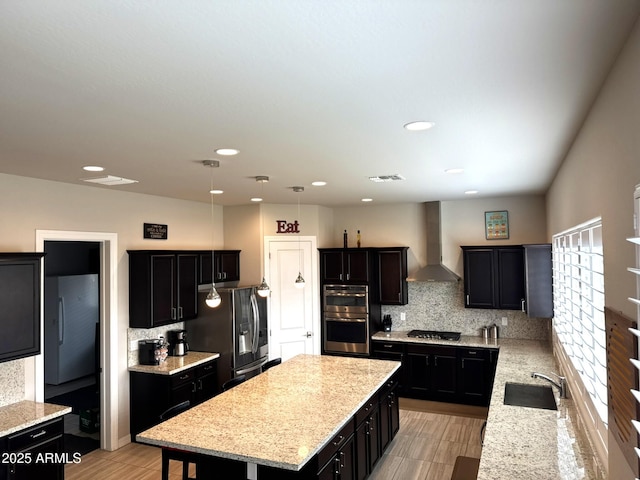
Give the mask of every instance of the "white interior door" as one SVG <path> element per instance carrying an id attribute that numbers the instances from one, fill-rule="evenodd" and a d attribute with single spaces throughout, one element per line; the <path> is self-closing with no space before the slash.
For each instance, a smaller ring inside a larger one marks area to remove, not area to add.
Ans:
<path id="1" fill-rule="evenodd" d="M 266 237 L 265 244 L 268 280 L 271 290 L 269 320 L 269 346 L 270 358 L 281 357 L 283 361 L 301 353 L 316 354 L 320 352 L 319 318 L 318 307 L 319 302 L 317 280 L 317 250 L 315 237 Z M 304 288 L 296 288 L 295 283 L 299 270 L 306 281 Z"/>

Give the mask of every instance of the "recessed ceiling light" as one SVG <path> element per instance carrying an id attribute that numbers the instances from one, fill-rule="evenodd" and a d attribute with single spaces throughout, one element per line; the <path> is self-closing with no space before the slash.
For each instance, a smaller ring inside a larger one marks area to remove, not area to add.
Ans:
<path id="1" fill-rule="evenodd" d="M 478 193 L 478 190 L 468 190 L 464 192 L 466 195 L 474 195 Z"/>
<path id="2" fill-rule="evenodd" d="M 464 171 L 464 169 L 460 168 L 451 168 L 445 170 L 445 173 L 450 174 L 456 174 L 463 173 Z"/>
<path id="3" fill-rule="evenodd" d="M 404 125 L 404 128 L 409 131 L 422 131 L 430 129 L 435 126 L 435 123 L 430 121 L 413 121 L 415 122 L 411 122 Z"/>
<path id="4" fill-rule="evenodd" d="M 361 201 L 364 202 L 371 202 L 374 200 L 371 198 L 362 198 Z"/>
<path id="5" fill-rule="evenodd" d="M 96 172 L 100 172 L 104 170 L 104 168 L 100 166 L 90 165 L 82 167 L 84 168 L 82 169 L 86 171 Z"/>
<path id="6" fill-rule="evenodd" d="M 253 202 L 259 202 L 263 201 L 263 199 L 259 197 L 254 197 L 250 199 Z"/>
<path id="7" fill-rule="evenodd" d="M 231 156 L 239 154 L 239 150 L 231 148 L 220 148 L 215 150 L 215 153 L 225 156 Z"/>
<path id="8" fill-rule="evenodd" d="M 313 184 L 311 185 L 316 186 L 324 186 L 328 183 L 324 181 L 315 181 L 311 183 Z"/>
<path id="9" fill-rule="evenodd" d="M 209 191 L 210 194 L 217 195 L 223 194 L 223 190 L 215 189 Z"/>

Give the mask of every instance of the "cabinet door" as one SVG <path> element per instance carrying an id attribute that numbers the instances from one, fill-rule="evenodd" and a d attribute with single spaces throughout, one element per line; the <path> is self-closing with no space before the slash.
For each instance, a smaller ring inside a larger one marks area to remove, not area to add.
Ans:
<path id="1" fill-rule="evenodd" d="M 32 459 L 31 463 L 20 463 L 9 466 L 8 475 L 8 480 L 32 480 L 36 479 L 59 480 L 64 480 L 64 462 L 36 462 L 38 455 L 43 455 L 47 453 L 61 454 L 63 451 L 63 440 L 61 435 L 57 437 L 30 447 L 21 451 Z"/>
<path id="2" fill-rule="evenodd" d="M 494 282 L 495 274 L 494 270 L 493 249 L 464 249 L 464 276 L 465 306 L 475 308 L 495 308 L 496 303 Z"/>
<path id="3" fill-rule="evenodd" d="M 552 253 L 551 244 L 541 244 L 539 245 L 524 245 L 525 271 L 525 305 L 527 314 L 531 317 L 553 318 L 552 271 Z"/>
<path id="4" fill-rule="evenodd" d="M 441 349 L 444 351 L 432 354 L 432 383 L 431 388 L 435 395 L 440 399 L 446 401 L 454 401 L 457 391 L 457 359 L 455 350 L 449 349 Z"/>
<path id="5" fill-rule="evenodd" d="M 337 453 L 318 473 L 317 480 L 340 480 L 340 463 Z"/>
<path id="6" fill-rule="evenodd" d="M 336 250 L 334 251 L 327 251 L 321 252 L 321 259 L 322 281 L 325 283 L 343 283 L 347 279 L 343 279 L 343 254 L 341 250 Z"/>
<path id="7" fill-rule="evenodd" d="M 198 295 L 198 254 L 177 254 L 177 299 L 178 319 L 179 321 L 191 319 L 197 317 Z"/>
<path id="8" fill-rule="evenodd" d="M 368 430 L 368 455 L 367 459 L 369 473 L 371 473 L 373 470 L 380 457 L 380 413 L 379 408 L 377 406 L 365 422 Z"/>
<path id="9" fill-rule="evenodd" d="M 346 281 L 349 283 L 367 283 L 369 280 L 369 254 L 367 251 L 361 250 L 359 251 L 355 251 L 347 252 L 345 258 L 345 264 L 344 268 L 346 275 Z"/>
<path id="10" fill-rule="evenodd" d="M 407 261 L 406 248 L 393 250 L 381 250 L 377 252 L 378 258 L 378 276 L 380 303 L 391 305 L 404 305 L 408 303 L 407 274 Z"/>
<path id="11" fill-rule="evenodd" d="M 459 390 L 460 399 L 464 404 L 483 405 L 488 405 L 488 385 L 491 383 L 489 377 L 490 368 L 489 361 L 489 353 L 487 350 L 473 349 L 460 349 Z"/>
<path id="12" fill-rule="evenodd" d="M 151 289 L 151 326 L 159 326 L 177 321 L 177 313 L 175 297 L 175 274 L 176 268 L 174 255 L 150 255 L 151 280 L 151 284 L 147 287 Z"/>
<path id="13" fill-rule="evenodd" d="M 355 435 L 352 435 L 343 445 L 337 453 L 337 459 L 339 463 L 339 480 L 356 480 L 356 452 Z"/>
<path id="14" fill-rule="evenodd" d="M 217 370 L 216 362 L 212 362 L 197 368 L 197 377 L 196 381 L 197 395 L 196 401 L 199 403 L 210 399 L 218 393 Z"/>
<path id="15" fill-rule="evenodd" d="M 512 248 L 500 248 L 496 249 L 497 273 L 497 283 L 498 301 L 497 308 L 504 309 L 521 310 L 524 297 L 524 264 L 523 249 L 519 247 Z"/>
<path id="16" fill-rule="evenodd" d="M 239 255 L 239 251 L 216 251 L 214 254 L 216 282 L 239 281 L 240 277 Z"/>
<path id="17" fill-rule="evenodd" d="M 410 393 L 425 398 L 431 389 L 431 374 L 428 354 L 408 351 L 406 355 L 405 377 L 406 381 L 405 390 Z"/>

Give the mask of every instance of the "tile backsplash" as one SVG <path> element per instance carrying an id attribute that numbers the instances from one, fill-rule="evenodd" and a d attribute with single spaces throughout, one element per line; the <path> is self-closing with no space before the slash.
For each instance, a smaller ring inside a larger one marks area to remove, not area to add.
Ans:
<path id="1" fill-rule="evenodd" d="M 464 286 L 461 282 L 408 282 L 408 294 L 409 304 L 400 306 L 382 306 L 382 315 L 389 314 L 392 318 L 392 331 L 399 331 L 415 329 L 451 331 L 461 332 L 463 335 L 480 336 L 482 327 L 494 324 L 498 325 L 500 338 L 514 338 L 546 340 L 550 339 L 551 319 L 531 318 L 522 312 L 511 310 L 475 309 L 464 308 Z M 502 324 L 503 317 L 507 317 L 507 326 Z M 405 320 L 401 320 L 401 312 L 406 315 Z"/>
<path id="2" fill-rule="evenodd" d="M 128 345 L 127 349 L 128 353 L 128 366 L 136 365 L 139 363 L 138 358 L 138 350 L 131 350 L 131 344 L 134 340 L 136 343 L 140 340 L 152 339 L 156 339 L 162 336 L 166 339 L 168 338 L 167 332 L 171 330 L 177 330 L 186 328 L 184 322 L 177 323 L 158 327 L 145 329 L 135 328 L 128 328 Z"/>
<path id="3" fill-rule="evenodd" d="M 0 388 L 0 407 L 23 400 L 25 393 L 25 371 L 24 358 L 16 360 L 0 363 L 0 384 L 3 388 Z"/>

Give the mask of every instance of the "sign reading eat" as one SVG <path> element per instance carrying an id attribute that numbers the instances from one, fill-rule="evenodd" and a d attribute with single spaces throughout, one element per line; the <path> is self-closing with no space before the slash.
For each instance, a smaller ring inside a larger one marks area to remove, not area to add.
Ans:
<path id="1" fill-rule="evenodd" d="M 288 222 L 285 220 L 276 220 L 277 228 L 276 233 L 280 234 L 283 233 L 299 233 L 299 224 L 297 220 L 292 223 Z"/>

